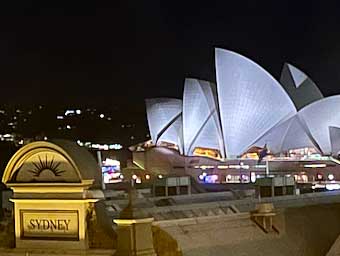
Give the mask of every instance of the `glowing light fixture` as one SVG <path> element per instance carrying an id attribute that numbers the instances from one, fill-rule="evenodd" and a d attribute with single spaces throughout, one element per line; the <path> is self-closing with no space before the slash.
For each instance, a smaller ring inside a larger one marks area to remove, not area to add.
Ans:
<path id="1" fill-rule="evenodd" d="M 334 180 L 334 175 L 333 174 L 329 174 L 328 177 L 329 180 Z"/>
<path id="2" fill-rule="evenodd" d="M 323 175 L 319 173 L 317 175 L 317 179 L 320 180 L 324 179 L 323 178 Z"/>
<path id="3" fill-rule="evenodd" d="M 218 179 L 218 175 L 214 174 L 215 175 L 209 175 L 205 176 L 204 182 L 207 183 L 216 183 L 216 182 Z"/>
<path id="4" fill-rule="evenodd" d="M 256 181 L 256 174 L 253 172 L 251 172 L 250 179 L 252 183 L 255 183 Z"/>
<path id="5" fill-rule="evenodd" d="M 327 166 L 326 164 L 307 164 L 303 166 L 306 168 L 323 168 Z"/>
<path id="6" fill-rule="evenodd" d="M 336 190 L 340 189 L 340 184 L 326 184 L 326 189 L 329 190 Z"/>
<path id="7" fill-rule="evenodd" d="M 75 111 L 73 110 L 66 110 L 64 114 L 66 116 L 70 115 L 75 114 Z"/>

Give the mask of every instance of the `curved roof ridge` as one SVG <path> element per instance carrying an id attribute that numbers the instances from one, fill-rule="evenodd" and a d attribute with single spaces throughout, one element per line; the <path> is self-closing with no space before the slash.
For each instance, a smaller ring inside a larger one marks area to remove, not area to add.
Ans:
<path id="1" fill-rule="evenodd" d="M 278 81 L 267 71 L 259 65 L 246 57 L 231 51 L 218 48 L 215 48 L 216 71 L 216 75 L 219 106 L 222 124 L 222 130 L 226 147 L 227 156 L 231 157 L 240 155 L 254 143 L 254 138 L 259 138 L 283 119 L 289 115 L 294 115 L 297 111 L 295 106 L 287 93 Z"/>
<path id="2" fill-rule="evenodd" d="M 280 82 L 294 103 L 298 110 L 311 103 L 323 98 L 323 96 L 321 92 L 317 86 L 309 76 L 299 69 L 291 64 L 286 62 L 283 66 L 280 79 Z"/>

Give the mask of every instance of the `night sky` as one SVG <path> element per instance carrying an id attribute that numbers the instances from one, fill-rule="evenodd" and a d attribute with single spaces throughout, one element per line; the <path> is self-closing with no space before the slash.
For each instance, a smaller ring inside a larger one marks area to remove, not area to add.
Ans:
<path id="1" fill-rule="evenodd" d="M 0 36 L 0 82 L 1 86 L 0 103 L 87 104 L 98 104 L 109 108 L 120 104 L 143 107 L 144 99 L 150 97 L 182 97 L 184 77 L 192 77 L 215 81 L 214 60 L 214 47 L 220 47 L 238 52 L 257 62 L 278 79 L 284 61 L 292 63 L 308 74 L 326 96 L 340 93 L 340 5 L 332 1 L 215 1 L 141 1 L 67 1 L 65 5 L 60 1 L 25 1 L 1 1 L 0 8 L 1 17 Z"/>

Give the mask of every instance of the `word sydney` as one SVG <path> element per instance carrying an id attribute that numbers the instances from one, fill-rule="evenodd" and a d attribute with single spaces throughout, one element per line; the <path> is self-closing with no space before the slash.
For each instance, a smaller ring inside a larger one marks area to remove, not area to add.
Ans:
<path id="1" fill-rule="evenodd" d="M 47 231 L 48 230 L 52 232 L 55 230 L 62 231 L 68 231 L 69 229 L 69 225 L 71 220 L 67 219 L 30 219 L 28 226 L 28 229 L 33 230 L 43 230 Z"/>

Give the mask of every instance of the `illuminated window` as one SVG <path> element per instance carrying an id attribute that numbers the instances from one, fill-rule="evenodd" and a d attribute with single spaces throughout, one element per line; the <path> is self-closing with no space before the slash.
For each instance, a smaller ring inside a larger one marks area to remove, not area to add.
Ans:
<path id="1" fill-rule="evenodd" d="M 219 151 L 220 150 L 206 148 L 196 147 L 193 153 L 194 156 L 200 156 L 212 158 L 216 159 L 220 159 L 221 157 Z"/>
<path id="2" fill-rule="evenodd" d="M 294 158 L 300 159 L 311 158 L 316 158 L 319 154 L 314 148 L 310 148 L 306 147 L 305 148 L 291 149 L 287 152 L 289 152 L 289 157 Z"/>
<path id="3" fill-rule="evenodd" d="M 240 175 L 232 175 L 228 174 L 226 177 L 225 182 L 228 183 L 241 183 L 241 179 Z"/>

